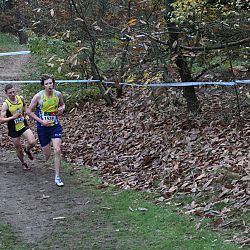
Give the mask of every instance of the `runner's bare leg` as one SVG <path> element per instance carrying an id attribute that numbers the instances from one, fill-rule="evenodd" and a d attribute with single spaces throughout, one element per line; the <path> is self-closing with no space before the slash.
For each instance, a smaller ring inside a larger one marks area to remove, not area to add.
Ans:
<path id="1" fill-rule="evenodd" d="M 49 157 L 50 159 L 51 151 L 51 147 L 50 142 L 49 144 L 43 147 L 42 148 L 43 153 L 45 161 L 48 161 Z"/>
<path id="2" fill-rule="evenodd" d="M 26 130 L 23 134 L 23 136 L 27 141 L 28 142 L 26 146 L 26 150 L 28 151 L 35 146 L 36 142 L 34 135 L 30 129 Z"/>
<path id="3" fill-rule="evenodd" d="M 59 176 L 61 165 L 61 157 L 62 159 L 61 152 L 61 147 L 62 139 L 60 138 L 53 138 L 52 141 L 54 152 L 54 158 L 55 174 L 57 176 Z"/>
<path id="4" fill-rule="evenodd" d="M 24 160 L 24 156 L 21 142 L 20 137 L 16 137 L 18 138 L 12 138 L 12 141 L 15 147 L 16 152 L 17 156 L 23 165 L 25 163 Z"/>

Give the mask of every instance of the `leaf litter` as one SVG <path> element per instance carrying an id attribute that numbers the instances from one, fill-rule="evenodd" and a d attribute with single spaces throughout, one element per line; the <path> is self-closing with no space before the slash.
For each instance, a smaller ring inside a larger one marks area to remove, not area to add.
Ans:
<path id="1" fill-rule="evenodd" d="M 153 101 L 148 96 L 145 90 L 138 93 L 132 91 L 112 107 L 105 107 L 102 102 L 96 103 L 88 103 L 82 107 L 82 114 L 75 116 L 65 117 L 64 122 L 65 129 L 64 154 L 67 160 L 91 168 L 95 167 L 104 180 L 105 186 L 109 183 L 124 189 L 132 189 L 158 193 L 162 201 L 168 201 L 173 198 L 184 197 L 188 194 L 193 198 L 190 204 L 183 204 L 183 212 L 213 219 L 208 226 L 220 230 L 227 228 L 238 227 L 243 232 L 234 236 L 232 240 L 245 246 L 249 244 L 249 224 L 243 223 L 240 214 L 247 214 L 249 208 L 250 194 L 250 160 L 249 141 L 250 127 L 248 117 L 244 120 L 244 124 L 240 124 L 236 114 L 229 121 L 225 121 L 220 115 L 212 116 L 217 109 L 218 103 L 204 103 L 201 111 L 195 116 L 189 114 L 181 107 L 174 107 L 170 105 L 170 108 L 161 112 L 155 106 Z M 231 99 L 223 101 L 225 106 L 230 105 Z"/>
<path id="2" fill-rule="evenodd" d="M 64 128 L 63 149 L 64 158 L 69 162 L 95 170 L 103 179 L 103 183 L 97 188 L 104 188 L 112 184 L 124 189 L 131 189 L 159 193 L 156 203 L 170 201 L 174 198 L 185 199 L 188 194 L 192 201 L 183 203 L 182 209 L 183 213 L 197 215 L 203 218 L 213 218 L 208 226 L 218 230 L 240 228 L 241 234 L 237 231 L 229 241 L 239 243 L 243 246 L 249 246 L 249 222 L 243 222 L 240 215 L 249 215 L 250 197 L 250 161 L 249 140 L 250 130 L 249 117 L 244 117 L 243 123 L 237 116 L 236 108 L 229 107 L 233 103 L 230 96 L 222 101 L 218 98 L 219 94 L 205 91 L 199 93 L 207 97 L 196 115 L 188 114 L 181 103 L 175 106 L 167 101 L 167 98 L 161 100 L 164 106 L 168 102 L 167 107 L 159 105 L 149 96 L 147 91 L 138 92 L 130 89 L 123 98 L 117 101 L 113 107 L 107 107 L 102 100 L 91 103 L 89 102 L 77 107 L 77 115 L 65 114 L 62 123 Z M 1 146 L 9 147 L 9 140 L 3 135 Z M 249 104 L 244 110 L 244 114 L 249 114 Z M 226 120 L 225 111 L 231 110 Z M 195 229 L 201 228 L 199 222 Z M 78 171 L 78 166 L 73 172 Z"/>

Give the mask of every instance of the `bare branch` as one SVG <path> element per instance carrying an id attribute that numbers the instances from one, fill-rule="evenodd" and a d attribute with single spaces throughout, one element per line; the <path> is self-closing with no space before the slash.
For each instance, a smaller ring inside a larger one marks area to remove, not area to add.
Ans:
<path id="1" fill-rule="evenodd" d="M 202 51 L 215 50 L 227 48 L 242 45 L 250 42 L 250 37 L 246 38 L 245 38 L 236 42 L 226 43 L 228 44 L 223 44 L 215 46 L 211 46 L 197 47 L 191 47 L 180 45 L 178 46 L 181 48 L 185 50 L 192 51 Z M 153 36 L 142 32 L 142 34 L 153 40 L 158 43 L 168 46 L 169 46 L 169 43 L 161 40 L 156 37 Z"/>
<path id="2" fill-rule="evenodd" d="M 182 49 L 190 51 L 203 51 L 214 50 L 227 48 L 241 45 L 245 44 L 250 42 L 250 37 L 243 39 L 236 42 L 226 43 L 228 44 L 222 44 L 217 46 L 213 46 L 209 47 L 211 46 L 197 47 L 190 47 L 179 45 Z"/>
<path id="3" fill-rule="evenodd" d="M 221 66 L 221 64 L 225 62 L 227 59 L 224 60 L 218 63 L 211 65 L 210 66 L 203 69 L 201 73 L 197 75 L 194 79 L 196 81 L 207 72 L 210 70 L 214 69 L 220 66 Z"/>
<path id="4" fill-rule="evenodd" d="M 156 42 L 164 45 L 169 46 L 168 40 L 167 42 L 165 42 L 158 39 L 158 38 L 143 32 L 140 33 L 146 36 Z"/>

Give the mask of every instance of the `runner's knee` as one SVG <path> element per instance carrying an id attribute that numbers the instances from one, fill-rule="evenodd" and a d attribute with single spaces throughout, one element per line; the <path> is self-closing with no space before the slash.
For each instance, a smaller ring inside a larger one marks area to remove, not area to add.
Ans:
<path id="1" fill-rule="evenodd" d="M 22 151 L 22 147 L 21 143 L 14 143 L 15 149 L 20 151 L 21 149 Z"/>
<path id="2" fill-rule="evenodd" d="M 59 147 L 55 147 L 54 150 L 54 154 L 59 155 L 61 155 L 61 148 Z"/>
<path id="3" fill-rule="evenodd" d="M 49 153 L 44 153 L 44 157 L 45 161 L 48 161 L 50 157 L 50 153 L 48 154 Z"/>
<path id="4" fill-rule="evenodd" d="M 23 154 L 22 146 L 20 145 L 15 145 L 16 152 L 20 154 Z"/>
<path id="5" fill-rule="evenodd" d="M 36 145 L 36 141 L 34 140 L 33 140 L 29 142 L 29 146 L 32 147 L 34 147 Z"/>

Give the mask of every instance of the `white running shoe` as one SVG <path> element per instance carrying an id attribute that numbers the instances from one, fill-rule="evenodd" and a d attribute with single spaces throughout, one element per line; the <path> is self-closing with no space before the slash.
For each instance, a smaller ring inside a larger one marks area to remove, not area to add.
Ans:
<path id="1" fill-rule="evenodd" d="M 59 176 L 56 176 L 55 179 L 55 184 L 60 187 L 64 186 L 64 184 Z"/>

